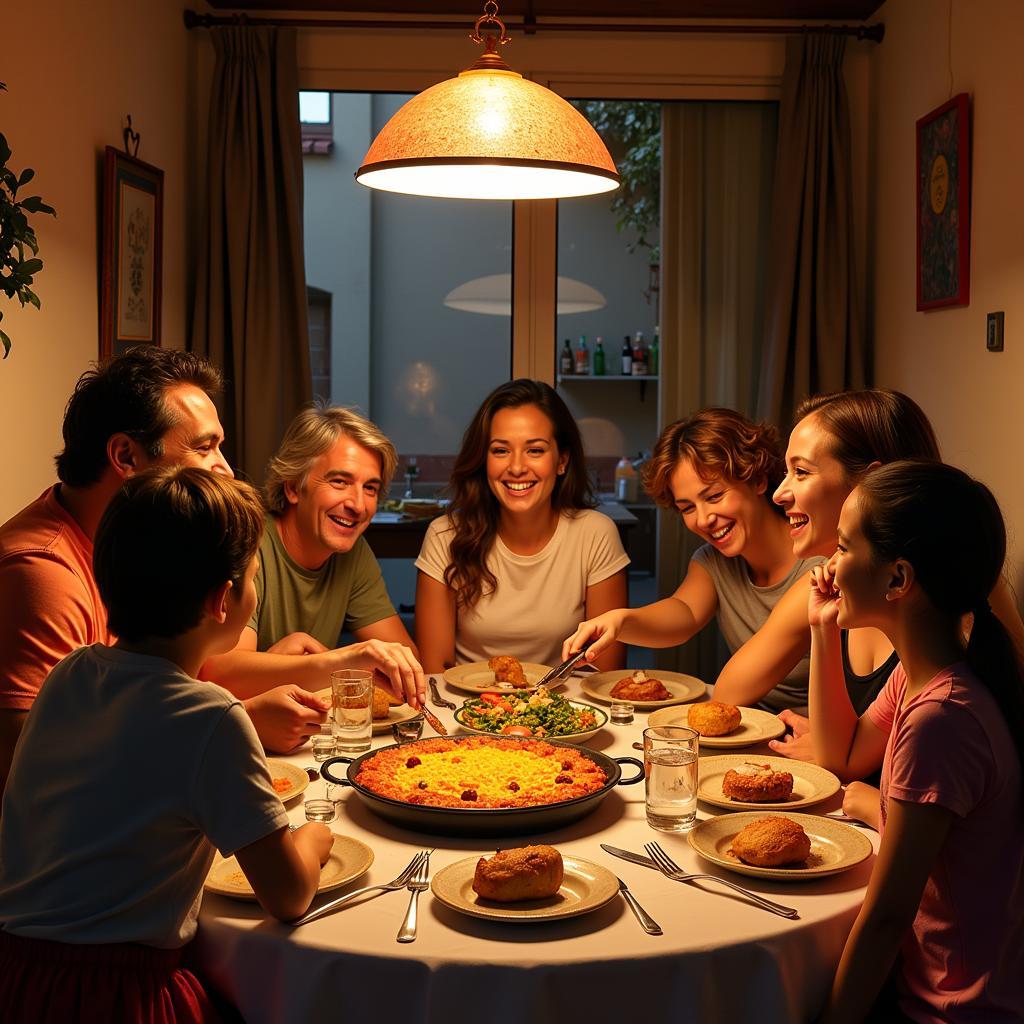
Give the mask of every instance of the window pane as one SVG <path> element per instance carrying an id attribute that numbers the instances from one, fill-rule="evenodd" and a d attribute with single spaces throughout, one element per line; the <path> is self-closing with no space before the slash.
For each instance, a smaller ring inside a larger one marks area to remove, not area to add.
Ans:
<path id="1" fill-rule="evenodd" d="M 330 120 L 330 93 L 324 92 L 312 92 L 304 91 L 299 93 L 299 103 L 300 121 L 309 124 L 327 124 Z"/>

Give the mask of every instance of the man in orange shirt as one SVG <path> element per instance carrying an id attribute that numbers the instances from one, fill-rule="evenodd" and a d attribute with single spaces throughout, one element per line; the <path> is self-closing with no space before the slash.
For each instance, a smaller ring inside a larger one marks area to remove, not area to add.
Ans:
<path id="1" fill-rule="evenodd" d="M 128 476 L 152 466 L 182 464 L 233 475 L 220 450 L 224 435 L 212 398 L 221 388 L 220 372 L 195 354 L 143 346 L 82 375 L 67 406 L 63 427 L 64 449 L 56 458 L 59 482 L 0 528 L 0 723 L 0 794 L 4 786 L 17 739 L 32 703 L 50 670 L 71 651 L 88 644 L 111 642 L 105 610 L 96 586 L 92 565 L 92 539 L 108 502 Z M 328 709 L 314 696 L 297 686 L 279 687 L 244 702 L 265 746 L 280 752 L 298 745 L 317 729 Z M 278 653 L 299 653 L 324 649 L 311 638 L 297 634 L 282 640 Z"/>

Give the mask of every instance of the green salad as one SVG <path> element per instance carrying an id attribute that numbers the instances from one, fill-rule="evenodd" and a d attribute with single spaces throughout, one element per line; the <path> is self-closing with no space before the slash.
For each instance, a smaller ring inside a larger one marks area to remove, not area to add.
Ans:
<path id="1" fill-rule="evenodd" d="M 516 691 L 500 693 L 485 693 L 480 698 L 467 701 L 457 715 L 459 721 L 470 728 L 493 734 L 537 738 L 566 736 L 595 729 L 601 724 L 595 709 L 582 705 L 575 705 L 564 697 L 541 687 L 534 691 Z"/>

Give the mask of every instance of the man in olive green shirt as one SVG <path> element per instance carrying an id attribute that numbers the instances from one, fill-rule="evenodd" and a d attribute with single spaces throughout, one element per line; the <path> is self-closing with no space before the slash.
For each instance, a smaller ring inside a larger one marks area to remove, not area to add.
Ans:
<path id="1" fill-rule="evenodd" d="M 398 462 L 394 447 L 376 426 L 348 409 L 315 406 L 301 411 L 288 427 L 279 450 L 270 463 L 265 490 L 270 511 L 260 551 L 260 569 L 256 579 L 258 606 L 234 651 L 209 660 L 202 674 L 244 696 L 285 682 L 298 683 L 315 690 L 329 685 L 331 671 L 342 668 L 372 668 L 387 678 L 395 695 L 418 707 L 425 694 L 425 680 L 413 642 L 390 602 L 377 561 L 362 535 L 376 511 L 379 495 L 385 491 Z M 268 649 L 282 637 L 294 634 L 309 635 L 306 655 L 274 654 Z M 359 642 L 339 649 L 336 642 L 344 626 Z"/>

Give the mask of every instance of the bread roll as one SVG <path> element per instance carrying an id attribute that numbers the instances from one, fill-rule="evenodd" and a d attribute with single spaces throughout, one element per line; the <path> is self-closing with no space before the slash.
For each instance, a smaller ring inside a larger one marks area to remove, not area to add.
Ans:
<path id="1" fill-rule="evenodd" d="M 561 855 L 555 848 L 545 845 L 539 845 L 507 850 L 500 850 L 489 860 L 481 857 L 477 864 L 472 888 L 481 898 L 504 903 L 540 899 L 551 896 L 558 892 L 563 880 L 563 864 Z"/>
<path id="2" fill-rule="evenodd" d="M 703 703 L 690 705 L 688 712 L 688 725 L 702 736 L 718 737 L 726 735 L 736 730 L 741 725 L 741 714 L 736 706 L 721 701 L 710 701 Z"/>
<path id="3" fill-rule="evenodd" d="M 748 864 L 764 867 L 774 867 L 805 862 L 810 853 L 810 841 L 803 827 L 785 816 L 774 816 L 756 820 L 747 825 L 732 839 L 732 851 L 739 859 Z"/>
<path id="4" fill-rule="evenodd" d="M 730 799 L 746 802 L 781 802 L 789 799 L 792 795 L 794 781 L 792 773 L 774 770 L 769 764 L 748 763 L 736 770 L 730 769 L 725 773 L 722 786 L 723 794 Z"/>

